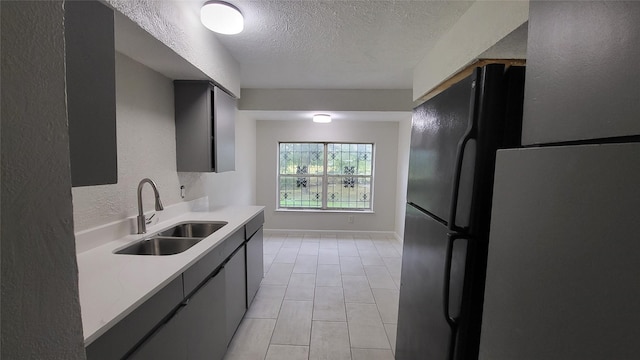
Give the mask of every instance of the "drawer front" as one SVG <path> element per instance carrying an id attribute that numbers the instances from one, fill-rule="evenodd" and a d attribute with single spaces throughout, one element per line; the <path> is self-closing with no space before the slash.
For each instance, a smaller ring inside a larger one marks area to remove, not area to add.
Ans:
<path id="1" fill-rule="evenodd" d="M 264 222 L 264 213 L 262 210 L 261 212 L 248 222 L 245 226 L 245 239 L 248 240 L 257 231 L 261 228 Z"/>
<path id="2" fill-rule="evenodd" d="M 186 333 L 189 328 L 189 324 L 185 316 L 184 305 L 165 323 L 152 334 L 132 355 L 127 358 L 127 360 L 188 360 L 187 353 L 188 350 Z"/>
<path id="3" fill-rule="evenodd" d="M 183 273 L 184 277 L 184 296 L 186 297 L 190 294 L 213 273 L 215 269 L 219 267 L 233 252 L 236 249 L 244 242 L 243 231 L 240 229 L 226 239 L 218 246 L 212 250 L 201 259 L 197 263 L 193 265 Z"/>
<path id="4" fill-rule="evenodd" d="M 184 297 L 186 298 L 190 294 L 203 282 L 212 274 L 214 270 L 222 264 L 226 258 L 224 248 L 224 244 L 221 245 L 213 249 L 195 264 L 190 267 L 183 273 L 184 281 Z"/>
<path id="5" fill-rule="evenodd" d="M 227 239 L 226 238 L 224 246 L 225 250 L 225 259 L 231 256 L 235 250 L 243 244 L 245 240 L 243 234 L 244 236 L 242 229 L 240 229 L 237 231 Z"/>
<path id="6" fill-rule="evenodd" d="M 183 301 L 183 288 L 182 277 L 180 276 L 167 285 L 156 294 L 148 300 L 87 347 L 86 352 L 87 360 L 103 360 L 120 359 L 131 350 L 165 318 L 175 308 Z"/>

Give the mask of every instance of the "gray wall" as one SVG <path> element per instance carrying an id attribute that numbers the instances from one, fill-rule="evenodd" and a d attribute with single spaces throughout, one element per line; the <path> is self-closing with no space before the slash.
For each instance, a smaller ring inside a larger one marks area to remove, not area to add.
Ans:
<path id="1" fill-rule="evenodd" d="M 0 357 L 4 359 L 85 359 L 78 294 L 78 279 L 73 228 L 68 134 L 65 93 L 63 6 L 61 1 L 13 2 L 1 1 L 1 62 L 2 172 L 1 209 L 2 297 L 2 352 Z"/>

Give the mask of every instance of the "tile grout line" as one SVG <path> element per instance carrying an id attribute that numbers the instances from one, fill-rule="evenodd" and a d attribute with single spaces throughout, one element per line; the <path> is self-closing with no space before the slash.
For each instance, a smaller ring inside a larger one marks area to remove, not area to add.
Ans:
<path id="1" fill-rule="evenodd" d="M 370 250 L 375 249 L 375 254 L 382 258 L 380 251 L 369 235 L 362 239 L 348 238 L 338 239 L 334 236 L 325 238 L 330 241 L 336 241 L 338 256 L 338 268 L 340 279 L 340 288 L 343 296 L 342 303 L 345 313 L 345 323 L 347 327 L 347 344 L 349 348 L 349 356 L 352 360 L 354 355 L 353 349 L 370 349 L 360 347 L 356 348 L 352 347 L 347 308 L 346 305 L 352 303 L 346 301 L 345 292 L 345 287 L 342 269 L 344 261 L 340 255 L 340 244 L 342 240 L 345 245 L 353 243 L 360 264 L 363 268 L 361 250 Z M 294 240 L 292 235 L 296 237 L 301 237 L 299 242 L 296 247 L 297 250 L 294 259 L 292 271 L 289 273 L 288 280 L 285 286 L 285 291 L 275 320 L 276 322 L 270 336 L 266 352 L 262 360 L 266 360 L 271 345 L 278 345 L 272 343 L 279 317 L 280 318 L 287 291 L 289 288 L 293 274 L 293 269 L 298 261 L 305 236 L 310 237 L 305 233 L 300 234 L 288 234 L 281 242 L 276 254 L 274 260 L 285 247 L 286 240 Z M 307 360 L 311 360 L 311 349 L 313 334 L 314 323 L 313 315 L 317 305 L 316 303 L 318 268 L 320 264 L 316 264 L 315 279 L 312 297 L 311 320 L 311 329 L 308 340 L 308 347 Z M 365 270 L 364 277 L 366 280 L 379 316 L 392 356 L 395 357 L 389 333 L 387 333 L 385 325 L 396 325 L 393 323 L 385 323 L 382 319 L 382 315 L 381 310 L 370 283 L 368 275 Z M 373 248 L 366 247 L 362 249 L 358 248 L 358 240 L 367 240 L 373 243 Z M 388 263 L 383 260 L 383 267 L 391 277 L 392 272 Z M 334 320 L 318 320 L 314 322 L 336 323 L 343 323 L 342 321 Z M 317 257 L 319 258 L 320 246 L 324 238 L 321 236 L 318 240 L 318 252 Z M 379 240 L 384 240 L 384 244 L 380 246 L 391 245 L 389 239 L 376 239 Z M 399 291 L 399 286 L 392 277 L 395 286 L 395 290 Z M 393 248 L 399 254 L 400 260 L 403 256 L 397 249 Z M 298 345 L 283 345 L 284 346 L 300 346 Z M 273 236 L 270 236 L 268 241 L 272 240 Z M 353 302 L 355 304 L 360 304 L 360 302 Z"/>
<path id="2" fill-rule="evenodd" d="M 317 263 L 316 265 L 316 269 L 314 285 L 313 292 L 312 304 L 311 317 L 311 323 L 309 337 L 309 350 L 307 354 L 307 360 L 310 360 L 311 350 L 311 345 L 313 330 L 313 315 L 315 308 L 316 284 L 317 286 Z M 304 236 L 303 234 L 303 238 L 304 240 Z M 297 261 L 297 256 L 296 259 Z"/>
<path id="3" fill-rule="evenodd" d="M 264 356 L 263 360 L 266 360 L 266 357 L 270 348 L 272 344 L 272 340 L 275 332 L 276 327 L 278 323 L 278 320 L 280 316 L 285 299 L 286 295 L 286 291 L 291 280 L 291 277 L 292 273 L 290 274 L 289 275 L 289 281 L 288 279 L 287 284 L 285 287 L 285 293 L 281 302 L 279 310 L 275 320 L 276 320 L 276 322 L 272 331 L 268 346 L 267 347 L 267 351 Z M 283 248 L 284 240 L 278 252 Z M 297 258 L 297 253 L 296 255 L 296 260 Z M 292 271 L 293 273 L 293 268 L 292 267 Z M 294 261 L 294 265 L 295 267 L 295 263 Z M 287 237 L 288 239 L 288 234 Z"/>

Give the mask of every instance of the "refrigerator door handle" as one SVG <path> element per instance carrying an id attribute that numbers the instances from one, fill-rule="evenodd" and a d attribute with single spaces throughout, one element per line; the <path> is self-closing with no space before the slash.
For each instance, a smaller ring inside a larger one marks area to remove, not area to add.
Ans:
<path id="1" fill-rule="evenodd" d="M 454 333 L 456 331 L 458 323 L 458 317 L 452 317 L 450 313 L 450 289 L 451 273 L 453 250 L 453 246 L 456 240 L 461 239 L 469 240 L 470 236 L 465 234 L 453 233 L 448 233 L 448 239 L 446 252 L 443 287 L 443 306 L 445 319 Z"/>
<path id="2" fill-rule="evenodd" d="M 455 170 L 453 180 L 453 185 L 451 201 L 451 208 L 449 216 L 449 229 L 453 231 L 463 231 L 464 229 L 456 225 L 456 219 L 458 204 L 459 191 L 462 173 L 462 168 L 466 146 L 468 142 L 476 137 L 476 131 L 475 120 L 473 118 L 475 111 L 469 116 L 473 117 L 470 120 L 469 125 L 463 137 L 458 144 L 456 159 Z M 471 108 L 473 109 L 475 101 L 472 101 Z"/>

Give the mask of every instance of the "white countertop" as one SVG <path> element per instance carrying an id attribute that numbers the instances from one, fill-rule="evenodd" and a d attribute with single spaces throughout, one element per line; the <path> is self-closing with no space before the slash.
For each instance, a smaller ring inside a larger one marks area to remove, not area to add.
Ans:
<path id="1" fill-rule="evenodd" d="M 85 347 L 92 342 L 156 293 L 202 257 L 221 243 L 225 239 L 239 229 L 262 210 L 263 206 L 229 206 L 202 212 L 188 212 L 183 214 L 147 227 L 147 234 L 129 235 L 77 254 L 79 274 L 79 290 Z M 112 253 L 117 250 L 169 227 L 173 224 L 184 221 L 226 221 L 228 224 L 182 253 L 165 256 L 124 255 Z"/>

